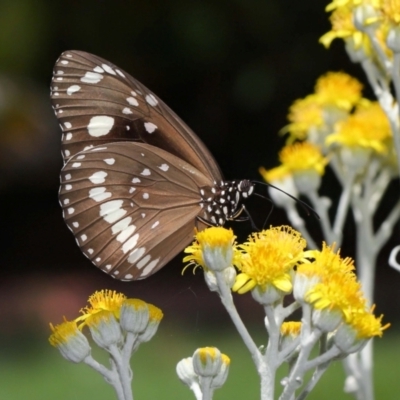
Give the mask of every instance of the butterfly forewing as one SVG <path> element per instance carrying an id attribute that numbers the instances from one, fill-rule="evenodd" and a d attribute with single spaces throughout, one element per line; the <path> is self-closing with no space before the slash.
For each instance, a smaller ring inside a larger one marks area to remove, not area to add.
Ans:
<path id="1" fill-rule="evenodd" d="M 153 93 L 127 73 L 106 60 L 88 53 L 77 51 L 67 51 L 61 55 L 55 66 L 51 94 L 54 110 L 63 130 L 62 143 L 62 152 L 65 161 L 79 152 L 96 146 L 119 141 L 136 141 L 151 144 L 179 157 L 214 180 L 221 180 L 221 174 L 218 166 L 209 151 L 201 141 L 181 119 L 163 102 Z"/>
<path id="2" fill-rule="evenodd" d="M 201 172 L 186 162 L 162 150 L 150 145 L 131 142 L 119 142 L 96 147 L 82 152 L 71 158 L 64 167 L 61 174 L 60 202 L 63 208 L 65 219 L 83 253 L 98 267 L 119 279 L 128 280 L 141 279 L 153 273 L 164 265 L 192 240 L 196 218 L 201 212 L 199 188 L 212 186 L 212 181 Z"/>

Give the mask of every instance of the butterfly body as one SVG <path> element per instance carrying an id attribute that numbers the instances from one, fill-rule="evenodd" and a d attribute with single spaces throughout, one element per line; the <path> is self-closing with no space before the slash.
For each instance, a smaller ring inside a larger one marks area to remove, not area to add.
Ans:
<path id="1" fill-rule="evenodd" d="M 207 225 L 223 225 L 226 220 L 234 219 L 242 210 L 241 201 L 252 193 L 253 187 L 250 181 L 224 181 L 218 166 L 208 149 L 181 119 L 153 93 L 132 77 L 111 63 L 91 54 L 75 51 L 69 51 L 62 54 L 55 67 L 51 95 L 54 110 L 62 128 L 62 152 L 65 163 L 61 173 L 60 202 L 65 220 L 82 251 L 96 266 L 117 279 L 126 280 L 143 279 L 160 269 L 192 240 L 194 227 L 201 229 Z"/>

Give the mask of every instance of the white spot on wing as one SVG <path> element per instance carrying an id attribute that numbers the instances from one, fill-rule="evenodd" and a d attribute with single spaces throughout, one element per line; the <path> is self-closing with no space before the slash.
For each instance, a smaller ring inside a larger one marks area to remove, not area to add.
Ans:
<path id="1" fill-rule="evenodd" d="M 119 69 L 115 69 L 115 70 L 117 73 L 119 75 L 124 78 L 125 78 L 125 76 Z"/>
<path id="2" fill-rule="evenodd" d="M 145 128 L 148 133 L 152 134 L 158 127 L 154 124 L 150 122 L 145 122 L 144 125 Z"/>
<path id="3" fill-rule="evenodd" d="M 92 70 L 99 73 L 104 73 L 104 71 L 100 66 L 97 66 Z"/>
<path id="4" fill-rule="evenodd" d="M 74 85 L 70 86 L 67 90 L 67 94 L 70 95 L 71 95 L 76 92 L 80 90 L 82 88 L 78 85 Z"/>
<path id="5" fill-rule="evenodd" d="M 106 172 L 102 171 L 98 171 L 94 173 L 89 177 L 89 180 L 94 184 L 98 184 L 103 183 L 105 182 L 105 178 L 108 174 Z"/>
<path id="6" fill-rule="evenodd" d="M 130 225 L 131 221 L 132 221 L 132 217 L 127 217 L 122 220 L 118 221 L 117 223 L 112 226 L 112 233 L 115 234 L 119 233 L 119 234 L 116 239 L 120 242 L 122 243 L 126 241 L 134 232 L 136 230 L 136 226 L 134 225 Z"/>
<path id="7" fill-rule="evenodd" d="M 129 97 L 126 99 L 129 104 L 133 106 L 139 106 L 139 104 L 137 100 L 138 99 L 136 99 L 133 97 Z"/>
<path id="8" fill-rule="evenodd" d="M 120 232 L 127 228 L 132 220 L 132 217 L 127 217 L 122 220 L 119 221 L 111 227 L 113 235 Z"/>
<path id="9" fill-rule="evenodd" d="M 85 234 L 81 235 L 81 239 L 82 241 L 86 241 L 87 240 L 87 236 L 88 235 Z"/>
<path id="10" fill-rule="evenodd" d="M 81 163 L 77 162 L 73 163 L 72 166 L 73 168 L 77 168 L 81 166 Z"/>
<path id="11" fill-rule="evenodd" d="M 132 179 L 132 183 L 139 183 L 142 181 L 138 178 L 136 177 Z"/>
<path id="12" fill-rule="evenodd" d="M 144 200 L 145 198 L 147 200 L 149 198 L 149 194 L 146 192 L 142 194 L 144 195 L 142 196 Z"/>
<path id="13" fill-rule="evenodd" d="M 94 137 L 98 137 L 106 135 L 110 132 L 114 124 L 114 118 L 107 116 L 96 116 L 92 117 L 89 123 L 87 128 L 90 135 Z"/>
<path id="14" fill-rule="evenodd" d="M 122 113 L 127 115 L 132 114 L 132 112 L 130 108 L 126 107 L 122 110 Z"/>
<path id="15" fill-rule="evenodd" d="M 122 246 L 122 250 L 125 254 L 129 251 L 133 249 L 136 245 L 139 238 L 139 234 L 137 233 L 125 242 Z"/>
<path id="16" fill-rule="evenodd" d="M 115 163 L 115 159 L 113 158 L 107 158 L 109 159 L 104 159 L 104 162 L 108 164 L 109 165 L 113 165 Z"/>
<path id="17" fill-rule="evenodd" d="M 154 107 L 155 106 L 159 103 L 158 102 L 154 95 L 152 94 L 147 94 L 145 98 L 147 103 L 152 106 Z"/>
<path id="18" fill-rule="evenodd" d="M 68 205 L 70 201 L 67 197 L 66 199 L 63 200 L 63 204 L 66 205 Z"/>
<path id="19" fill-rule="evenodd" d="M 90 248 L 89 247 L 88 252 L 89 254 L 93 254 L 94 250 Z"/>
<path id="20" fill-rule="evenodd" d="M 85 83 L 94 84 L 98 83 L 99 82 L 103 79 L 103 75 L 100 74 L 95 72 L 94 72 L 89 71 L 85 73 L 85 77 L 84 75 L 80 80 Z"/>
<path id="21" fill-rule="evenodd" d="M 65 184 L 65 189 L 67 190 L 71 190 L 72 189 L 72 185 L 71 184 L 67 184 L 66 186 Z"/>
<path id="22" fill-rule="evenodd" d="M 123 200 L 112 200 L 107 202 L 100 205 L 100 216 L 102 216 L 106 222 L 111 223 L 113 223 L 117 221 L 125 215 L 127 211 L 122 208 L 123 202 Z"/>
<path id="23" fill-rule="evenodd" d="M 169 167 L 169 165 L 164 163 L 165 164 L 163 164 L 160 166 L 158 168 L 165 172 L 168 171 Z"/>
<path id="24" fill-rule="evenodd" d="M 66 140 L 68 141 L 72 139 L 72 133 L 67 133 L 65 137 L 65 141 Z"/>
<path id="25" fill-rule="evenodd" d="M 67 214 L 73 214 L 75 210 L 73 207 L 69 207 L 71 208 L 68 208 L 67 212 L 69 213 Z"/>
<path id="26" fill-rule="evenodd" d="M 73 125 L 69 122 L 64 122 L 64 126 L 68 129 L 70 129 L 72 126 Z"/>
<path id="27" fill-rule="evenodd" d="M 108 73 L 114 75 L 116 75 L 115 71 L 108 65 L 106 64 L 102 64 L 102 68 Z"/>
<path id="28" fill-rule="evenodd" d="M 139 269 L 141 269 L 150 261 L 151 257 L 149 254 L 147 255 L 136 264 L 136 267 Z"/>
<path id="29" fill-rule="evenodd" d="M 129 189 L 129 193 L 133 193 L 136 189 L 137 188 L 132 187 Z"/>
<path id="30" fill-rule="evenodd" d="M 119 234 L 116 239 L 120 242 L 122 243 L 126 241 L 134 232 L 136 230 L 136 226 L 134 225 L 130 225 Z"/>
<path id="31" fill-rule="evenodd" d="M 89 197 L 98 202 L 102 201 L 112 196 L 112 193 L 110 192 L 106 192 L 106 188 L 104 187 L 98 187 L 90 189 L 89 193 Z"/>
<path id="32" fill-rule="evenodd" d="M 85 157 L 85 155 L 80 155 L 76 158 L 79 160 L 86 158 Z"/>
<path id="33" fill-rule="evenodd" d="M 66 174 L 65 176 L 65 180 L 70 180 L 71 178 L 71 174 Z"/>
<path id="34" fill-rule="evenodd" d="M 79 226 L 79 223 L 77 222 L 73 222 L 72 225 L 76 228 L 80 227 Z"/>
<path id="35" fill-rule="evenodd" d="M 139 259 L 142 257 L 145 252 L 145 247 L 141 247 L 141 248 L 136 249 L 131 253 L 130 254 L 127 260 L 128 262 L 133 264 L 134 263 Z"/>
<path id="36" fill-rule="evenodd" d="M 145 168 L 141 173 L 141 175 L 146 176 L 147 176 L 151 175 L 151 171 L 147 168 Z"/>
<path id="37" fill-rule="evenodd" d="M 151 273 L 158 263 L 160 259 L 161 258 L 158 258 L 152 261 L 145 267 L 140 276 L 142 277 L 145 276 L 149 275 Z"/>
<path id="38" fill-rule="evenodd" d="M 92 152 L 98 151 L 105 150 L 108 148 L 106 147 L 95 147 L 97 148 L 93 148 Z"/>
<path id="39" fill-rule="evenodd" d="M 151 229 L 153 229 L 159 225 L 159 221 L 156 221 L 156 223 L 155 221 L 151 227 Z"/>

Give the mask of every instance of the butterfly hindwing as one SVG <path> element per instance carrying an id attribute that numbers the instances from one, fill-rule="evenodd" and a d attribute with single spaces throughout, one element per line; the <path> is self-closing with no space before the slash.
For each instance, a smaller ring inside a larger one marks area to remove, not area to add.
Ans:
<path id="1" fill-rule="evenodd" d="M 118 142 L 98 146 L 81 152 L 70 158 L 61 172 L 60 202 L 63 209 L 65 221 L 75 236 L 76 240 L 82 251 L 96 266 L 115 277 L 124 280 L 142 279 L 158 270 L 179 252 L 192 239 L 196 218 L 201 212 L 199 188 L 212 186 L 212 181 L 201 172 L 189 164 L 163 150 L 147 144 L 131 142 Z"/>

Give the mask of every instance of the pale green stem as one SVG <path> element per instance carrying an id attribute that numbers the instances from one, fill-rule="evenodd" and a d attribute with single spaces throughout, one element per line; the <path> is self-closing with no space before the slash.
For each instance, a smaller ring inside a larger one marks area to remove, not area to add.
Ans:
<path id="1" fill-rule="evenodd" d="M 396 99 L 397 103 L 394 107 L 396 112 L 395 115 L 388 115 L 392 129 L 394 143 L 395 145 L 397 157 L 399 172 L 400 176 L 400 129 L 399 124 L 400 112 L 399 108 L 400 100 L 400 53 L 394 53 L 394 62 L 392 76 L 395 92 Z"/>
<path id="2" fill-rule="evenodd" d="M 332 243 L 331 240 L 333 237 L 332 230 L 329 218 L 328 210 L 330 206 L 330 202 L 326 201 L 328 199 L 321 197 L 319 197 L 316 191 L 312 191 L 307 194 L 307 196 L 310 200 L 313 207 L 319 215 L 321 228 L 323 232 L 323 235 L 327 243 Z"/>
<path id="3" fill-rule="evenodd" d="M 122 388 L 124 395 L 124 400 L 133 400 L 133 397 L 131 385 L 131 378 L 132 374 L 129 366 L 128 370 L 122 361 L 122 356 L 119 350 L 116 345 L 110 345 L 107 350 L 110 354 L 116 366 L 120 381 L 121 381 Z"/>
<path id="4" fill-rule="evenodd" d="M 288 381 L 286 386 L 282 394 L 279 398 L 279 400 L 289 400 L 293 398 L 295 391 L 301 384 L 301 383 L 304 378 L 305 371 L 304 367 L 311 352 L 314 346 L 320 337 L 321 333 L 322 332 L 314 330 L 305 340 L 302 340 L 301 346 L 301 350 L 293 368 L 290 373 Z"/>
<path id="5" fill-rule="evenodd" d="M 336 213 L 336 215 L 331 238 L 328 243 L 331 244 L 335 242 L 339 248 L 342 244 L 343 234 L 343 227 L 348 213 L 355 176 L 355 171 L 350 171 L 348 175 L 344 181 L 344 185 Z"/>
<path id="6" fill-rule="evenodd" d="M 300 386 L 305 374 L 304 365 L 305 365 L 314 346 L 321 336 L 322 332 L 316 329 L 312 330 L 311 321 L 311 307 L 306 303 L 302 308 L 303 313 L 302 317 L 301 342 L 301 350 L 291 370 L 285 387 L 279 400 L 293 400 L 296 389 Z"/>
<path id="7" fill-rule="evenodd" d="M 393 74 L 392 76 L 395 89 L 397 103 L 390 92 L 390 87 L 382 76 L 377 67 L 368 59 L 367 59 L 361 63 L 370 84 L 380 105 L 387 116 L 390 124 L 393 136 L 393 139 L 396 151 L 399 171 L 400 176 L 400 136 L 399 115 L 400 83 L 400 70 L 399 72 L 400 65 L 399 54 L 395 53 L 394 58 Z"/>
<path id="8" fill-rule="evenodd" d="M 211 384 L 212 377 L 201 377 L 200 380 L 200 386 L 202 394 L 202 400 L 210 400 L 212 399 L 212 395 Z"/>
<path id="9" fill-rule="evenodd" d="M 384 70 L 389 71 L 392 69 L 392 63 L 388 57 L 387 56 L 382 47 L 380 42 L 378 40 L 376 33 L 376 29 L 372 28 L 368 29 L 366 29 L 365 33 L 367 34 L 374 49 L 377 57 L 378 61 Z"/>
<path id="10" fill-rule="evenodd" d="M 231 291 L 225 281 L 223 273 L 216 271 L 215 274 L 217 281 L 221 301 L 227 311 L 250 353 L 254 362 L 261 381 L 261 400 L 274 400 L 274 393 L 270 391 L 273 386 L 273 382 L 271 375 L 270 367 L 265 363 L 263 357 L 250 335 L 239 315 L 234 304 Z"/>
<path id="11" fill-rule="evenodd" d="M 200 385 L 194 384 L 193 385 L 189 387 L 192 391 L 196 399 L 197 400 L 203 400 L 203 395 L 199 386 Z"/>
<path id="12" fill-rule="evenodd" d="M 301 218 L 297 210 L 294 206 L 289 206 L 285 208 L 287 216 L 291 224 L 295 229 L 299 231 L 306 240 L 307 244 L 308 249 L 316 249 L 318 248 L 315 242 L 312 238 L 308 231 L 305 223 L 303 218 Z M 315 216 L 308 216 L 312 218 Z"/>
<path id="13" fill-rule="evenodd" d="M 329 366 L 331 362 L 327 362 L 327 363 L 322 365 L 315 370 L 310 380 L 297 397 L 296 400 L 302 400 L 306 399 L 306 398 L 314 388 Z"/>
<path id="14" fill-rule="evenodd" d="M 118 400 L 126 400 L 123 391 L 120 380 L 118 376 L 116 371 L 111 371 L 96 361 L 93 357 L 89 355 L 89 356 L 85 358 L 84 363 L 91 367 L 93 369 L 100 373 L 109 384 L 112 385 L 116 393 Z"/>

